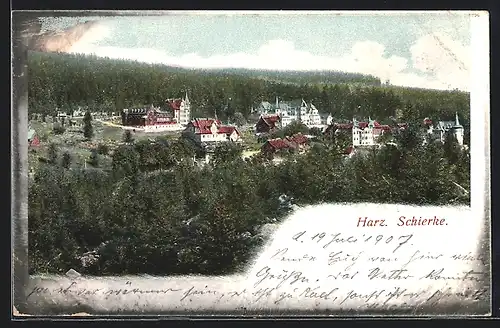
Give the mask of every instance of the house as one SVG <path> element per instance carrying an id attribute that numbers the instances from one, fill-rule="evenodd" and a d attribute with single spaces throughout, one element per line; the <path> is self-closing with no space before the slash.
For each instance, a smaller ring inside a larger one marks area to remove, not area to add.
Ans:
<path id="1" fill-rule="evenodd" d="M 324 128 L 321 117 L 317 108 L 311 103 L 307 103 L 303 100 L 305 99 L 288 101 L 280 101 L 278 97 L 276 97 L 276 101 L 274 105 L 268 102 L 261 102 L 256 110 L 262 115 L 278 115 L 280 118 L 280 123 L 281 127 L 285 127 L 295 121 L 299 121 L 311 128 L 312 127 Z"/>
<path id="2" fill-rule="evenodd" d="M 286 150 L 287 151 L 298 151 L 302 150 L 307 146 L 308 142 L 308 138 L 299 133 L 291 137 L 287 137 L 283 139 L 279 138 L 271 139 L 266 141 L 261 148 L 261 152 L 268 154 L 274 154 L 278 152 Z"/>
<path id="3" fill-rule="evenodd" d="M 256 133 L 269 133 L 279 128 L 279 127 L 281 120 L 280 116 L 275 114 L 269 115 L 263 115 L 265 114 L 261 115 L 258 122 L 256 123 L 255 128 Z"/>
<path id="4" fill-rule="evenodd" d="M 271 103 L 266 101 L 262 101 L 256 108 L 255 111 L 260 114 L 267 114 L 274 111 L 275 109 Z"/>
<path id="5" fill-rule="evenodd" d="M 389 133 L 395 130 L 399 130 L 407 128 L 407 123 L 398 123 L 396 126 L 392 127 L 388 125 L 383 125 L 376 121 L 369 118 L 368 122 L 359 122 L 354 118 L 352 122 L 346 123 L 332 123 L 324 130 L 324 134 L 334 133 L 337 134 L 343 132 L 349 132 L 352 136 L 352 147 L 365 146 L 373 146 L 378 145 L 378 141 L 379 137 L 386 133 Z"/>
<path id="6" fill-rule="evenodd" d="M 377 139 L 383 134 L 392 130 L 390 126 L 386 125 L 382 125 L 376 121 L 369 119 L 369 122 L 358 122 L 353 119 L 352 138 L 354 147 L 359 146 L 374 146 L 378 144 Z"/>
<path id="7" fill-rule="evenodd" d="M 188 123 L 183 133 L 187 137 L 200 144 L 205 143 L 227 142 L 229 141 L 236 142 L 241 141 L 241 135 L 237 128 L 233 126 L 223 125 L 220 120 L 203 118 L 195 119 Z"/>
<path id="8" fill-rule="evenodd" d="M 299 121 L 310 128 L 313 127 L 323 128 L 321 117 L 317 108 L 311 103 L 306 103 L 303 98 L 301 101 L 287 102 L 278 102 L 277 98 L 276 112 L 281 118 L 281 124 L 283 128 L 288 125 L 294 121 Z"/>
<path id="9" fill-rule="evenodd" d="M 174 118 L 176 122 L 184 126 L 185 126 L 190 122 L 191 116 L 191 104 L 186 91 L 185 97 L 182 99 L 167 99 L 167 103 L 171 109 L 174 113 Z"/>
<path id="10" fill-rule="evenodd" d="M 190 120 L 190 102 L 186 92 L 185 98 L 181 99 L 167 99 L 166 102 L 169 110 L 164 110 L 159 107 L 155 107 L 152 105 L 149 107 L 127 109 L 123 109 L 121 113 L 122 125 L 128 127 L 132 127 L 138 130 L 146 132 L 179 131 L 183 130 Z"/>
<path id="11" fill-rule="evenodd" d="M 37 135 L 35 130 L 30 127 L 28 129 L 28 144 L 29 148 L 39 146 L 40 142 L 39 138 Z"/>
<path id="12" fill-rule="evenodd" d="M 182 130 L 184 128 L 174 118 L 172 113 L 153 106 L 148 108 L 144 108 L 122 109 L 122 125 L 128 127 L 132 127 L 138 130 L 146 132 L 178 131 Z"/>
<path id="13" fill-rule="evenodd" d="M 463 146 L 464 132 L 464 127 L 460 123 L 457 112 L 455 116 L 455 121 L 439 121 L 434 125 L 431 119 L 427 118 L 424 119 L 423 124 L 428 134 L 433 139 L 439 140 L 440 142 L 445 143 L 446 135 L 450 133 L 454 135 L 456 139 L 460 146 Z"/>

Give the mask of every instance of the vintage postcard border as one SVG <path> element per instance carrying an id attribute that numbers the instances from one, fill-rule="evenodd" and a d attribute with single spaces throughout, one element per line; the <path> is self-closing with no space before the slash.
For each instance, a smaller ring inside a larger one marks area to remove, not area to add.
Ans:
<path id="1" fill-rule="evenodd" d="M 13 65 L 11 124 L 12 132 L 12 156 L 11 160 L 12 170 L 12 191 L 13 201 L 11 207 L 12 220 L 13 272 L 12 278 L 13 282 L 12 295 L 16 309 L 21 313 L 38 313 L 36 309 L 29 309 L 25 300 L 26 293 L 25 289 L 30 279 L 28 272 L 28 208 L 27 204 L 28 192 L 27 146 L 26 141 L 28 116 L 27 105 L 28 98 L 27 85 L 26 46 L 23 41 L 24 33 L 28 33 L 29 26 L 26 22 L 30 15 L 38 12 L 23 13 L 19 12 L 12 15 L 13 29 L 12 61 Z M 486 250 L 491 254 L 490 211 L 490 148 L 489 121 L 490 117 L 489 100 L 489 66 L 489 42 L 488 31 L 489 27 L 488 14 L 482 12 L 472 19 L 472 48 L 475 49 L 473 57 L 471 99 L 471 125 L 471 157 L 475 159 L 471 163 L 471 207 L 475 214 L 484 218 L 487 233 L 482 244 L 477 246 Z M 133 12 L 111 13 L 107 12 L 108 15 L 141 15 L 141 12 Z M 200 313 L 185 314 L 190 315 L 199 315 Z M 101 14 L 95 12 L 91 15 Z"/>

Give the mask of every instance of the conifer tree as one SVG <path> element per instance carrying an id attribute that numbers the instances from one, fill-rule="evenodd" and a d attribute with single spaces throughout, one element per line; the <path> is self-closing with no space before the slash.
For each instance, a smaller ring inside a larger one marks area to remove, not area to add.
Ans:
<path id="1" fill-rule="evenodd" d="M 68 169 L 70 167 L 71 163 L 71 156 L 68 152 L 64 152 L 62 156 L 62 162 L 61 164 L 63 168 Z"/>
<path id="2" fill-rule="evenodd" d="M 87 110 L 83 119 L 84 126 L 83 129 L 84 137 L 88 140 L 92 139 L 92 138 L 94 134 L 92 123 L 92 118 L 91 114 L 89 110 Z"/>

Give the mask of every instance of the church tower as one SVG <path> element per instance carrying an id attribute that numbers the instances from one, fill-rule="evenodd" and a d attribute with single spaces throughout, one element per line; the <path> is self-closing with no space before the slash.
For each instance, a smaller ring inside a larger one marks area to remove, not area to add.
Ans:
<path id="1" fill-rule="evenodd" d="M 452 131 L 454 135 L 460 146 L 463 146 L 464 133 L 464 129 L 462 125 L 460 124 L 458 116 L 458 113 L 456 113 L 455 122 L 454 126 L 452 127 Z"/>
<path id="2" fill-rule="evenodd" d="M 179 123 L 182 125 L 186 125 L 190 122 L 191 108 L 190 100 L 189 100 L 187 91 L 186 90 L 185 98 L 181 101 L 179 114 L 180 116 Z"/>

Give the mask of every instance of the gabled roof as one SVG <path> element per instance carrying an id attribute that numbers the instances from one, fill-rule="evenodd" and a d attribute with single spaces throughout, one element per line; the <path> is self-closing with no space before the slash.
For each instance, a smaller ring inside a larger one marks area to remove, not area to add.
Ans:
<path id="1" fill-rule="evenodd" d="M 217 132 L 221 134 L 225 134 L 229 135 L 235 132 L 239 135 L 240 135 L 239 131 L 233 126 L 219 126 L 218 130 Z"/>
<path id="2" fill-rule="evenodd" d="M 393 129 L 388 125 L 379 125 L 374 128 L 374 131 L 378 131 L 376 130 L 383 131 L 390 131 Z"/>
<path id="3" fill-rule="evenodd" d="M 167 102 L 170 108 L 174 110 L 180 110 L 181 102 L 182 104 L 182 99 L 168 99 Z"/>
<path id="4" fill-rule="evenodd" d="M 280 121 L 281 119 L 282 118 L 278 115 L 261 115 L 259 121 L 263 121 L 265 124 L 271 128 L 273 128 L 276 126 L 276 122 Z"/>
<path id="5" fill-rule="evenodd" d="M 215 122 L 216 125 L 220 125 L 222 123 L 218 120 L 210 119 L 195 119 L 190 122 L 190 123 L 195 129 L 195 133 L 198 134 L 210 134 L 212 133 L 210 129 L 214 122 Z"/>
<path id="6" fill-rule="evenodd" d="M 221 134 L 225 134 L 229 135 L 235 132 L 240 136 L 240 132 L 233 126 L 227 126 L 222 124 L 220 120 L 210 119 L 193 119 L 190 123 L 195 129 L 196 134 L 212 134 L 211 127 L 215 123 L 217 127 L 217 133 Z"/>
<path id="7" fill-rule="evenodd" d="M 455 124 L 455 122 L 453 121 L 439 121 L 437 125 L 437 128 L 441 130 L 448 130 L 452 128 Z"/>
<path id="8" fill-rule="evenodd" d="M 132 115 L 145 115 L 147 112 L 149 108 L 133 108 L 131 109 L 127 109 L 127 114 Z"/>
<path id="9" fill-rule="evenodd" d="M 304 144 L 308 142 L 308 138 L 302 134 L 300 133 L 298 133 L 291 137 L 286 137 L 286 139 L 295 143 L 299 145 L 300 145 Z"/>
<path id="10" fill-rule="evenodd" d="M 298 146 L 306 144 L 308 142 L 308 138 L 301 134 L 299 133 L 291 137 L 287 137 L 283 139 L 279 138 L 271 139 L 266 142 L 268 144 L 277 150 L 282 149 L 292 148 L 293 149 L 297 148 Z"/>
<path id="11" fill-rule="evenodd" d="M 368 127 L 369 123 L 367 122 L 358 122 L 358 128 L 362 129 L 366 129 L 364 128 Z"/>

